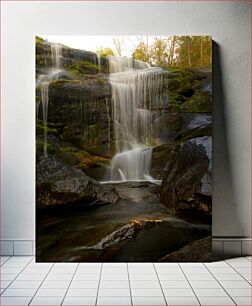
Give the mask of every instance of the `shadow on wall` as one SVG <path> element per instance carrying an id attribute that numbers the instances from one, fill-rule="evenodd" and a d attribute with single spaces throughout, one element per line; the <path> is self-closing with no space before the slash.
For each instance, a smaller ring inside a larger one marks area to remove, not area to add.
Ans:
<path id="1" fill-rule="evenodd" d="M 213 220 L 213 237 L 241 237 L 245 231 L 238 209 L 239 207 L 239 203 L 234 191 L 234 174 L 232 170 L 232 165 L 230 159 L 227 124 L 227 114 L 226 107 L 227 103 L 223 86 L 223 79 L 221 67 L 221 48 L 217 43 L 213 41 L 212 49 L 213 47 L 213 116 L 214 120 L 213 131 Z"/>

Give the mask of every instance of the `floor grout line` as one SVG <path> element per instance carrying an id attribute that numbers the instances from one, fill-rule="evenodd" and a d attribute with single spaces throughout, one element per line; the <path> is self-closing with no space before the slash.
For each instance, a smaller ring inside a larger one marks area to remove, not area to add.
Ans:
<path id="1" fill-rule="evenodd" d="M 64 296 L 62 301 L 61 304 L 62 306 L 63 304 L 63 303 L 66 297 L 68 291 L 72 282 L 75 275 L 80 264 L 81 263 L 78 263 L 76 268 L 74 272 L 73 271 L 73 275 L 70 281 Z"/>
<path id="2" fill-rule="evenodd" d="M 128 277 L 129 287 L 130 293 L 131 305 L 133 305 L 133 301 L 131 287 L 130 278 L 128 264 L 127 262 L 127 269 Z"/>
<path id="3" fill-rule="evenodd" d="M 95 305 L 97 305 L 98 299 L 99 290 L 100 286 L 101 279 L 103 267 L 103 263 L 102 262 L 101 266 L 99 279 L 98 284 L 97 292 L 96 296 Z"/>
<path id="4" fill-rule="evenodd" d="M 158 280 L 159 284 L 160 287 L 163 295 L 164 300 L 166 304 L 167 305 L 168 305 L 167 300 L 166 300 L 162 285 L 161 284 L 161 280 L 160 282 L 159 276 L 154 263 L 153 262 L 153 266 Z"/>
<path id="5" fill-rule="evenodd" d="M 8 259 L 0 264 L 0 268 L 13 257 L 15 256 L 5 256 L 9 258 Z M 3 255 L 2 257 L 4 257 Z"/>
<path id="6" fill-rule="evenodd" d="M 21 269 L 21 270 L 16 276 L 4 290 L 0 295 L 1 298 L 2 296 L 2 295 L 10 286 L 17 278 L 25 269 L 31 262 L 33 259 L 32 257 L 30 261 L 28 261 L 28 263 L 24 266 L 25 267 Z M 14 257 L 13 255 L 12 257 Z"/>
<path id="7" fill-rule="evenodd" d="M 41 287 L 46 278 L 52 269 L 55 264 L 54 262 L 53 264 L 50 268 L 48 272 L 47 272 L 45 276 L 41 282 L 41 283 L 35 292 L 33 296 L 28 305 L 30 305 L 32 301 L 36 295 L 38 291 Z"/>
<path id="8" fill-rule="evenodd" d="M 188 282 L 190 287 L 199 303 L 200 306 L 201 304 L 201 303 L 197 295 L 194 290 L 194 289 L 191 284 L 184 271 L 180 264 L 178 262 L 178 265 L 180 268 L 187 281 Z"/>
<path id="9" fill-rule="evenodd" d="M 234 303 L 236 306 L 237 304 L 233 298 L 234 297 L 230 296 L 226 289 L 224 288 L 220 282 L 211 271 L 207 266 L 203 263 L 206 268 L 218 283 L 221 287 L 231 299 Z"/>
<path id="10" fill-rule="evenodd" d="M 239 271 L 238 271 L 231 265 L 226 261 L 225 261 L 235 272 L 236 273 L 240 275 L 250 286 L 252 286 L 248 280 L 244 277 L 243 276 Z M 250 269 L 250 274 L 252 272 L 250 267 L 249 271 Z"/>

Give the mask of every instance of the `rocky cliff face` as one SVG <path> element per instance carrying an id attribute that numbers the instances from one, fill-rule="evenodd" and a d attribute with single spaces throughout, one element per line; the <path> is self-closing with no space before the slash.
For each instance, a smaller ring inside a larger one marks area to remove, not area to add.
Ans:
<path id="1" fill-rule="evenodd" d="M 92 179 L 102 180 L 114 151 L 114 132 L 112 118 L 111 87 L 108 80 L 109 67 L 107 59 L 102 56 L 98 66 L 98 59 L 95 53 L 81 50 L 77 50 L 62 46 L 62 72 L 56 80 L 52 80 L 49 85 L 49 95 L 47 128 L 43 126 L 43 109 L 41 101 L 41 89 L 39 85 L 36 92 L 37 120 L 36 132 L 37 136 L 37 162 L 39 168 L 49 166 L 49 160 L 43 159 L 44 129 L 47 129 L 47 145 L 49 158 L 53 158 L 54 164 L 60 163 L 70 171 L 79 171 L 72 174 L 74 178 L 79 177 L 80 173 L 87 176 L 80 178 L 86 182 L 92 182 Z M 211 144 L 212 124 L 211 115 L 212 105 L 211 70 L 182 70 L 178 69 L 168 73 L 163 80 L 164 84 L 158 93 L 162 100 L 162 107 L 152 110 L 155 114 L 155 129 L 152 140 L 153 150 L 151 175 L 155 178 L 163 180 L 160 195 L 161 202 L 175 212 L 191 208 L 203 211 L 207 214 L 211 214 Z M 39 39 L 36 44 L 36 70 L 37 78 L 46 73 L 52 64 L 50 43 Z M 76 194 L 75 183 L 71 182 L 72 190 L 75 195 L 70 194 L 68 202 L 80 200 L 82 191 Z M 39 204 L 42 206 L 49 202 L 43 198 L 43 185 L 38 177 L 38 190 L 41 190 Z M 64 200 L 54 199 L 52 203 L 60 203 Z M 58 189 L 54 186 L 51 192 L 55 195 L 54 188 Z"/>
<path id="2" fill-rule="evenodd" d="M 212 162 L 211 141 L 211 137 L 200 137 L 188 141 L 174 147 L 170 155 L 169 160 L 166 165 L 164 170 L 164 174 L 160 191 L 160 202 L 169 208 L 172 213 L 183 214 L 195 212 L 207 215 L 211 215 L 212 211 L 211 194 L 212 196 L 212 175 L 211 166 Z"/>
<path id="3" fill-rule="evenodd" d="M 37 208 L 44 208 L 52 206 L 65 205 L 69 204 L 72 205 L 78 204 L 85 205 L 95 205 L 107 203 L 114 203 L 119 200 L 119 196 L 115 189 L 110 186 L 102 185 L 84 174 L 81 170 L 72 168 L 63 164 L 54 157 L 41 157 L 36 169 L 36 192 Z"/>

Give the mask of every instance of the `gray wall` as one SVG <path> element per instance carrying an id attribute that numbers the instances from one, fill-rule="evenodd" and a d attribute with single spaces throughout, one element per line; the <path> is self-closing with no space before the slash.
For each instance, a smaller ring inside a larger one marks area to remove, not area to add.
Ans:
<path id="1" fill-rule="evenodd" d="M 3 239 L 18 239 L 33 240 L 35 236 L 35 122 L 35 75 L 34 66 L 35 58 L 34 35 L 119 35 L 170 34 L 211 35 L 216 43 L 214 47 L 214 97 L 215 101 L 214 112 L 214 202 L 213 235 L 217 237 L 225 236 L 250 237 L 250 231 L 250 106 L 250 4 L 239 2 L 197 2 L 138 2 L 134 3 L 84 2 L 18 2 L 2 2 L 2 162 L 2 227 L 1 231 Z"/>

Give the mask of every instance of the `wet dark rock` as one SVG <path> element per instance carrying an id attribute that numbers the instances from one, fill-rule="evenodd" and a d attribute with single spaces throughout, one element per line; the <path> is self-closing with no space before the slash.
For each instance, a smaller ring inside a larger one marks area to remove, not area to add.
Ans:
<path id="1" fill-rule="evenodd" d="M 166 206 L 170 211 L 176 214 L 195 211 L 203 214 L 210 215 L 212 211 L 211 196 L 211 137 L 202 137 L 191 140 L 176 146 L 173 151 L 166 165 L 162 182 L 160 189 L 160 202 Z"/>
<path id="2" fill-rule="evenodd" d="M 158 261 L 165 262 L 198 262 L 200 261 L 205 262 L 212 261 L 213 258 L 212 253 L 212 236 L 208 236 L 201 239 L 197 240 L 182 248 L 177 251 L 174 252 L 165 256 L 161 259 Z"/>
<path id="3" fill-rule="evenodd" d="M 50 206 L 68 204 L 73 204 L 80 203 L 84 205 L 91 205 L 107 203 L 116 203 L 119 199 L 118 194 L 114 188 L 110 186 L 105 186 L 100 184 L 86 175 L 80 170 L 65 165 L 54 157 L 41 157 L 39 163 L 37 164 L 36 181 L 36 188 L 37 208 L 44 208 Z"/>

